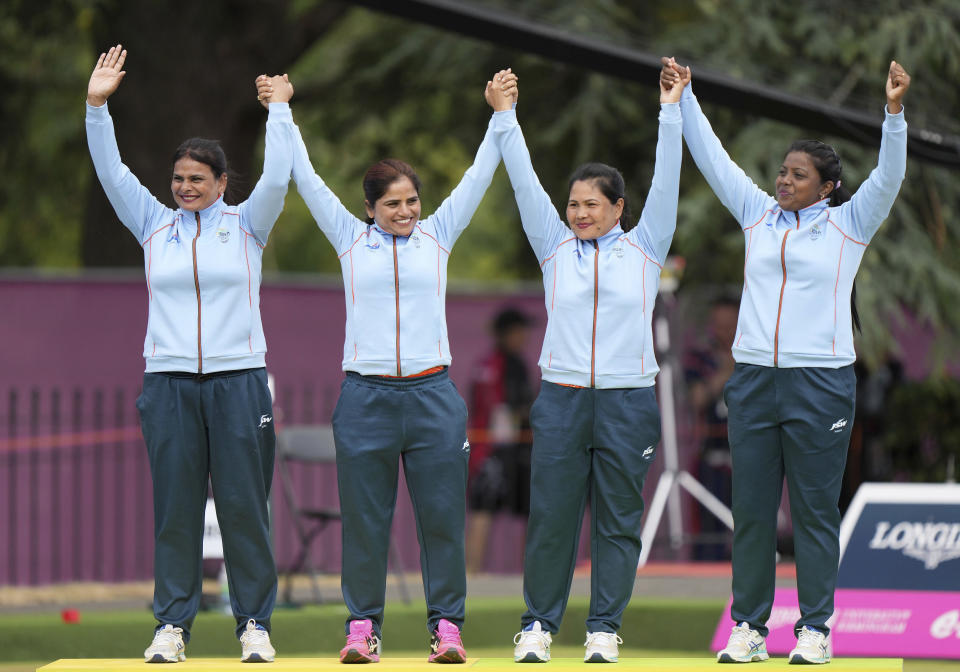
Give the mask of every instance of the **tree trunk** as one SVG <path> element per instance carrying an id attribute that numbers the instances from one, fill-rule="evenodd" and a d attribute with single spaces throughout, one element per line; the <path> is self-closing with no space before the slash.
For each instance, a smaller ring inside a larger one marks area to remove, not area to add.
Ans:
<path id="1" fill-rule="evenodd" d="M 239 203 L 248 196 L 260 175 L 262 166 L 254 163 L 255 147 L 268 114 L 256 99 L 254 79 L 261 73 L 282 74 L 311 43 L 331 28 L 347 8 L 340 2 L 319 2 L 305 13 L 293 16 L 289 1 L 225 0 L 174 5 L 161 2 L 116 2 L 100 5 L 94 30 L 98 54 L 120 41 L 127 50 L 126 77 L 109 102 L 121 157 L 138 179 L 161 201 L 173 207 L 170 183 L 173 153 L 182 141 L 193 136 L 220 140 L 231 168 L 227 202 Z M 82 237 L 83 266 L 134 266 L 142 264 L 142 254 L 134 238 L 125 232 L 97 180 L 92 179 Z"/>

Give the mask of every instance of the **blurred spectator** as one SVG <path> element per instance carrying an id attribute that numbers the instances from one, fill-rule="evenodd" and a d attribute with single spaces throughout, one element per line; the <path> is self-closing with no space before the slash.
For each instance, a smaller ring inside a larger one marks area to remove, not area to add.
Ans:
<path id="1" fill-rule="evenodd" d="M 890 453 L 886 445 L 892 395 L 904 381 L 903 365 L 891 354 L 882 364 L 873 370 L 868 370 L 860 359 L 854 364 L 857 377 L 856 411 L 839 505 L 841 512 L 845 511 L 860 484 L 867 481 L 883 481 L 894 480 L 893 466 Z"/>
<path id="2" fill-rule="evenodd" d="M 525 517 L 529 512 L 529 497 L 531 444 L 529 412 L 533 397 L 526 365 L 523 356 L 531 321 L 523 312 L 507 307 L 497 314 L 493 323 L 494 349 L 480 364 L 469 394 L 469 431 L 471 447 L 468 487 L 468 504 L 470 511 L 467 528 L 466 549 L 467 572 L 475 573 L 483 569 L 493 516 L 495 512 L 506 511 Z"/>
<path id="3" fill-rule="evenodd" d="M 731 458 L 727 435 L 727 408 L 723 398 L 723 388 L 733 371 L 735 363 L 731 351 L 737 327 L 739 302 L 731 297 L 720 296 L 711 305 L 707 330 L 707 342 L 704 347 L 689 351 L 685 364 L 685 379 L 687 383 L 690 406 L 694 416 L 694 440 L 699 447 L 696 475 L 699 481 L 713 494 L 728 506 L 731 502 Z M 709 561 L 727 560 L 731 556 L 725 537 L 728 529 L 704 507 L 698 506 L 700 540 L 693 545 L 694 560 Z"/>

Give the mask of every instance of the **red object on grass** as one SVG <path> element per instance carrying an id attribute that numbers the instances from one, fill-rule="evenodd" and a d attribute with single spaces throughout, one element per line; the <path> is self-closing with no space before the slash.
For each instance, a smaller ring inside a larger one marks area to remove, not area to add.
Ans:
<path id="1" fill-rule="evenodd" d="M 61 617 L 64 623 L 70 624 L 79 623 L 80 619 L 80 612 L 76 609 L 65 609 L 61 611 Z"/>

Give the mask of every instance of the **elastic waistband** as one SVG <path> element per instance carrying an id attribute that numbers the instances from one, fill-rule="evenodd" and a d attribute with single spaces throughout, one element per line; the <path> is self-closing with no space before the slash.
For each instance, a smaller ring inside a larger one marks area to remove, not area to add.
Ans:
<path id="1" fill-rule="evenodd" d="M 264 370 L 262 366 L 255 368 L 250 368 L 199 374 L 197 373 L 172 371 L 174 372 L 150 372 L 145 375 L 159 375 L 172 378 L 185 379 L 192 379 L 198 382 L 202 382 L 213 379 L 221 378 L 225 378 L 243 375 L 252 372 Z"/>
<path id="2" fill-rule="evenodd" d="M 445 382 L 449 379 L 448 368 L 444 366 L 437 371 L 430 373 L 422 373 L 407 377 L 398 377 L 371 375 L 365 376 L 353 371 L 347 371 L 346 376 L 348 380 L 370 387 L 375 387 L 385 389 L 411 389 L 430 386 Z"/>

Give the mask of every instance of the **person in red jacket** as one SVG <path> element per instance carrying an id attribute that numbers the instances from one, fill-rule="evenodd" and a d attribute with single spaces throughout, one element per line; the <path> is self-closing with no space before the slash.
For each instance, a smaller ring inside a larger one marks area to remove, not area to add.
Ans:
<path id="1" fill-rule="evenodd" d="M 498 313 L 493 322 L 494 349 L 479 365 L 469 395 L 469 417 L 471 450 L 469 463 L 468 502 L 470 513 L 466 544 L 467 572 L 477 572 L 483 569 L 494 512 L 505 511 L 526 517 L 529 511 L 529 498 L 531 442 L 529 412 L 533 397 L 527 367 L 523 357 L 531 321 L 527 315 L 513 308 L 505 308 Z"/>

